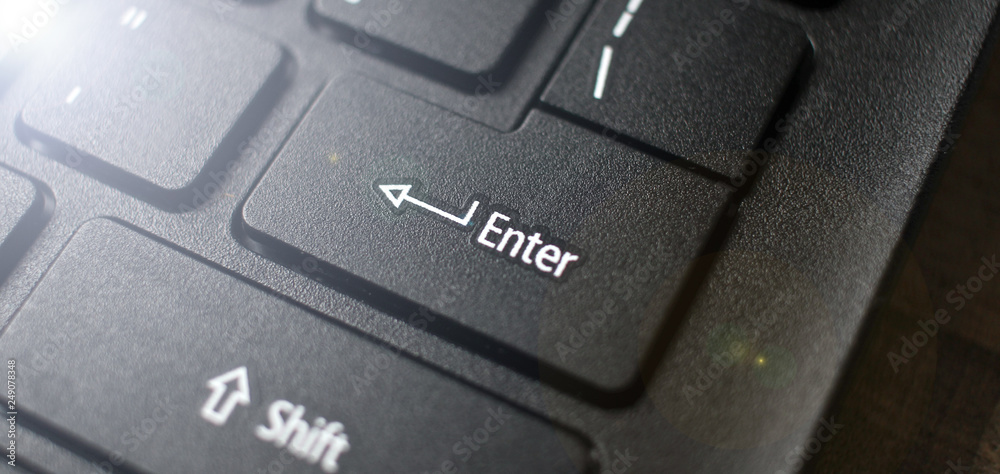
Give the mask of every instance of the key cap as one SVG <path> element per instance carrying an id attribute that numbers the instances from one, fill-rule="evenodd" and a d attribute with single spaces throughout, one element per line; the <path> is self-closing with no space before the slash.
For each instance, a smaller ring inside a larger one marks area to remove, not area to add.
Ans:
<path id="1" fill-rule="evenodd" d="M 16 465 L 24 467 L 28 466 L 32 468 L 30 472 L 50 472 L 64 474 L 93 474 L 95 471 L 87 461 L 55 443 L 50 439 L 25 427 L 22 422 L 25 420 L 21 416 L 18 420 L 15 439 L 17 451 L 16 456 Z M 23 473 L 23 471 L 13 470 L 9 472 Z M 103 471 L 107 474 L 115 474 L 109 471 Z"/>
<path id="2" fill-rule="evenodd" d="M 30 414 L 106 454 L 95 462 L 97 470 L 109 467 L 156 472 L 288 472 L 315 473 L 408 472 L 484 472 L 501 461 L 517 472 L 573 472 L 587 468 L 590 444 L 581 437 L 420 364 L 404 354 L 376 344 L 313 313 L 193 259 L 117 223 L 98 219 L 82 226 L 0 338 L 0 354 L 19 363 L 17 400 L 23 414 Z"/>
<path id="3" fill-rule="evenodd" d="M 48 192 L 37 189 L 30 180 L 0 167 L 0 230 L 0 284 L 4 281 L 48 220 L 54 206 L 54 200 Z"/>
<path id="4" fill-rule="evenodd" d="M 547 2 L 540 0 L 472 0 L 444 2 L 426 2 L 407 0 L 315 0 L 313 7 L 317 14 L 328 21 L 342 41 L 368 52 L 381 55 L 441 79 L 449 80 L 460 86 L 465 83 L 475 85 L 477 75 L 485 74 L 499 68 L 508 55 L 516 54 L 516 45 L 527 37 L 530 30 L 545 20 L 543 9 Z"/>
<path id="5" fill-rule="evenodd" d="M 760 137 L 809 45 L 804 35 L 796 26 L 770 17 L 752 8 L 749 0 L 678 1 L 611 0 L 602 2 L 543 95 L 544 103 L 721 172 L 733 174 L 741 163 L 739 153 L 723 158 L 717 153 L 751 149 Z"/>
<path id="6" fill-rule="evenodd" d="M 169 211 L 192 210 L 194 199 L 192 189 L 223 165 L 224 155 L 232 152 L 260 123 L 280 89 L 283 55 L 279 46 L 181 5 L 135 2 L 112 2 L 93 15 L 98 19 L 85 30 L 92 33 L 76 39 L 76 47 L 44 82 L 22 111 L 17 129 L 23 141 L 44 154 Z"/>
<path id="7" fill-rule="evenodd" d="M 800 5 L 804 7 L 814 8 L 818 9 L 829 8 L 837 4 L 841 0 L 784 0 L 790 3 L 794 3 Z"/>
<path id="8" fill-rule="evenodd" d="M 655 331 L 640 329 L 644 317 L 659 320 L 685 266 L 696 256 L 728 191 L 709 180 L 542 113 L 531 113 L 517 133 L 500 133 L 380 85 L 353 77 L 329 85 L 247 201 L 242 216 L 249 246 L 290 266 L 304 253 L 315 258 L 323 271 L 311 275 L 404 320 L 414 311 L 430 310 L 438 318 L 425 329 L 513 368 L 529 372 L 542 364 L 597 389 L 616 389 L 634 379 L 638 360 Z"/>

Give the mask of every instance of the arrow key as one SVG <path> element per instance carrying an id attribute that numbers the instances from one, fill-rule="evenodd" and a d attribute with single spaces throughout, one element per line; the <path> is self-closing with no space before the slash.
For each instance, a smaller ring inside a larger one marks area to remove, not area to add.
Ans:
<path id="1" fill-rule="evenodd" d="M 211 394 L 200 412 L 201 417 L 207 421 L 218 426 L 224 425 L 237 405 L 246 406 L 251 402 L 247 369 L 244 365 L 214 378 L 210 379 L 206 385 L 211 390 Z M 229 385 L 233 385 L 233 390 L 229 389 Z"/>

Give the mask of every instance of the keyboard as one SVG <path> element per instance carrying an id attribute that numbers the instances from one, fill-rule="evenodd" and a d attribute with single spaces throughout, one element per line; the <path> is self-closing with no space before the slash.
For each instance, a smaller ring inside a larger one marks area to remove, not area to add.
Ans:
<path id="1" fill-rule="evenodd" d="M 0 25 L 8 39 L 0 51 L 0 229 L 0 355 L 7 366 L 8 449 L 4 472 L 54 473 L 211 472 L 382 473 L 529 472 L 533 473 L 788 472 L 815 469 L 816 451 L 851 436 L 832 413 L 856 343 L 877 311 L 883 282 L 898 264 L 895 247 L 915 227 L 930 172 L 943 161 L 962 102 L 974 90 L 981 56 L 990 45 L 997 1 L 968 5 L 772 0 L 538 0 L 426 2 L 400 0 L 10 1 L 0 5 Z"/>

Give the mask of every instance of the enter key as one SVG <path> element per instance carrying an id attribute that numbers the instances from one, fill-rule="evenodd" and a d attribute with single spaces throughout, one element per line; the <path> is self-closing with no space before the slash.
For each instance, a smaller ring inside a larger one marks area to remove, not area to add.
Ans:
<path id="1" fill-rule="evenodd" d="M 728 189 L 709 179 L 627 147 L 545 113 L 532 112 L 517 132 L 501 133 L 375 83 L 352 77 L 330 84 L 249 197 L 241 214 L 244 244 L 290 267 L 301 261 L 305 253 L 319 263 L 308 275 L 405 322 L 426 314 L 421 328 L 488 358 L 574 394 L 595 399 L 621 390 L 637 379 L 640 363 L 653 344 L 676 296 L 690 264 L 700 255 L 728 195 Z"/>

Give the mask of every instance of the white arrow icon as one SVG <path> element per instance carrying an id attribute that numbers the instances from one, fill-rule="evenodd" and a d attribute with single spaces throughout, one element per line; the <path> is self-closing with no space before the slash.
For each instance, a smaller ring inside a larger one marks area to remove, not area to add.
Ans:
<path id="1" fill-rule="evenodd" d="M 471 219 L 479 205 L 479 201 L 473 201 L 469 209 L 464 217 L 459 217 L 442 210 L 409 195 L 409 193 L 413 185 L 378 185 L 378 187 L 395 207 L 399 208 L 405 201 L 434 213 L 440 216 L 464 226 L 468 225 Z M 393 193 L 398 192 L 398 195 Z"/>
<path id="2" fill-rule="evenodd" d="M 237 405 L 245 406 L 250 403 L 250 395 L 247 370 L 245 365 L 208 380 L 206 386 L 213 391 L 202 408 L 200 414 L 203 419 L 218 426 L 224 425 Z M 230 382 L 235 382 L 235 389 L 223 400 L 224 395 L 228 392 L 227 388 Z"/>

